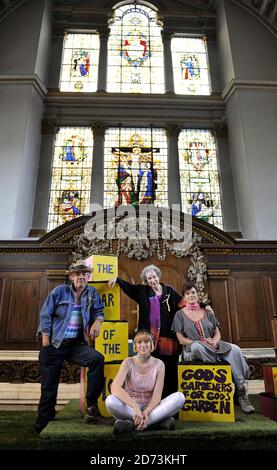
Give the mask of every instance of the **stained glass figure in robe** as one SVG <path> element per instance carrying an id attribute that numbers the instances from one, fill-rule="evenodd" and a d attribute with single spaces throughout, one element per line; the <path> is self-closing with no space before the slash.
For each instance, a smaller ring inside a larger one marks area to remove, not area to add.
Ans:
<path id="1" fill-rule="evenodd" d="M 135 134 L 131 136 L 128 147 L 117 147 L 112 148 L 112 153 L 118 160 L 118 173 L 116 181 L 118 189 L 118 197 L 115 204 L 117 206 L 123 204 L 130 204 L 137 206 L 140 204 L 153 204 L 156 198 L 155 195 L 157 176 L 157 170 L 154 168 L 152 155 L 159 152 L 159 148 L 144 147 L 142 138 L 139 135 Z"/>

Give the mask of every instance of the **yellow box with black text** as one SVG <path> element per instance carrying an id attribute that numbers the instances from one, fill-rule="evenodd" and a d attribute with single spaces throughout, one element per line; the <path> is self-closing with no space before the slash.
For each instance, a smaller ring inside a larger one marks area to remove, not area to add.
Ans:
<path id="1" fill-rule="evenodd" d="M 93 272 L 90 280 L 91 282 L 96 281 L 107 281 L 113 278 L 118 276 L 118 260 L 117 256 L 99 255 L 92 255 L 86 259 L 86 263 L 93 268 Z"/>
<path id="2" fill-rule="evenodd" d="M 121 361 L 115 361 L 111 363 L 105 363 L 104 368 L 104 384 L 103 391 L 101 395 L 98 400 L 98 406 L 102 416 L 106 417 L 110 416 L 110 415 L 106 408 L 105 404 L 105 400 L 111 393 L 111 386 L 112 382 L 120 367 Z M 87 368 L 81 368 L 80 387 L 80 411 L 83 416 L 86 412 L 86 401 L 85 399 L 87 387 Z"/>
<path id="3" fill-rule="evenodd" d="M 101 326 L 100 335 L 96 338 L 95 343 L 95 349 L 103 354 L 106 362 L 110 362 L 115 361 L 122 360 L 128 356 L 128 322 L 124 321 L 104 321 Z"/>
<path id="4" fill-rule="evenodd" d="M 120 287 L 117 283 L 112 289 L 107 289 L 107 283 L 99 281 L 97 282 L 89 282 L 89 284 L 96 288 L 99 294 L 104 306 L 104 314 L 105 320 L 120 320 Z"/>
<path id="5" fill-rule="evenodd" d="M 178 375 L 179 391 L 183 393 L 186 400 L 182 409 L 179 413 L 179 419 L 183 421 L 200 421 L 235 422 L 233 397 L 234 393 L 234 386 L 232 379 L 231 366 L 223 364 L 218 365 L 204 364 L 195 365 L 183 364 L 178 364 Z"/>

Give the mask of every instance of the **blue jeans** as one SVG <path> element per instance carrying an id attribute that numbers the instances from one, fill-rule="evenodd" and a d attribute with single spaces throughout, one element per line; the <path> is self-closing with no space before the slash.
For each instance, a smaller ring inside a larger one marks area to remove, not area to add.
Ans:
<path id="1" fill-rule="evenodd" d="M 88 407 L 95 403 L 101 394 L 104 384 L 104 359 L 103 355 L 87 345 L 78 343 L 73 341 L 66 344 L 61 344 L 59 348 L 55 348 L 52 344 L 42 348 L 39 355 L 41 374 L 41 395 L 38 407 L 38 416 L 37 423 L 41 424 L 46 426 L 49 421 L 55 417 L 55 407 L 61 370 L 64 360 L 84 367 L 88 367 L 87 379 L 87 391 L 86 398 Z"/>

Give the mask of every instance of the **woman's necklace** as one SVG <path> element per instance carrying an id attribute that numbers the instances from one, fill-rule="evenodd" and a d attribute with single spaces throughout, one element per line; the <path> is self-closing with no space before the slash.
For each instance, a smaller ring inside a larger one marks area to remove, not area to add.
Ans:
<path id="1" fill-rule="evenodd" d="M 151 354 L 149 352 L 149 354 L 145 356 L 146 355 L 141 355 L 138 353 L 137 352 L 137 356 L 140 362 L 145 363 L 151 358 Z"/>
<path id="2" fill-rule="evenodd" d="M 196 304 L 188 304 L 184 307 L 187 309 L 191 311 L 196 311 L 200 309 L 200 305 L 198 303 Z"/>
<path id="3" fill-rule="evenodd" d="M 188 304 L 183 309 L 185 314 L 194 322 L 196 322 L 202 319 L 203 315 L 202 309 L 201 308 L 199 304 Z"/>

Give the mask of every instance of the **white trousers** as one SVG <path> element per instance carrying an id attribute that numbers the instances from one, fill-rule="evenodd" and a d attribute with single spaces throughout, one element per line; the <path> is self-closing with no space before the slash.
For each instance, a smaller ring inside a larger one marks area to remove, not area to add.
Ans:
<path id="1" fill-rule="evenodd" d="M 242 388 L 245 380 L 249 377 L 250 371 L 249 367 L 246 362 L 243 356 L 241 349 L 236 345 L 229 343 L 232 347 L 230 351 L 224 354 L 219 355 L 205 348 L 204 346 L 197 342 L 191 343 L 191 356 L 190 360 L 199 359 L 205 363 L 214 362 L 220 362 L 221 358 L 224 358 L 230 365 L 232 370 L 233 378 L 235 383 L 238 388 Z"/>
<path id="2" fill-rule="evenodd" d="M 183 407 L 185 400 L 184 394 L 180 392 L 176 392 L 161 400 L 159 405 L 154 408 L 148 415 L 148 422 L 147 427 L 154 424 L 159 422 L 169 417 L 173 416 Z M 105 403 L 107 409 L 112 415 L 115 419 L 132 420 L 133 418 L 133 408 L 130 406 L 124 403 L 114 395 L 111 394 L 106 398 Z"/>

